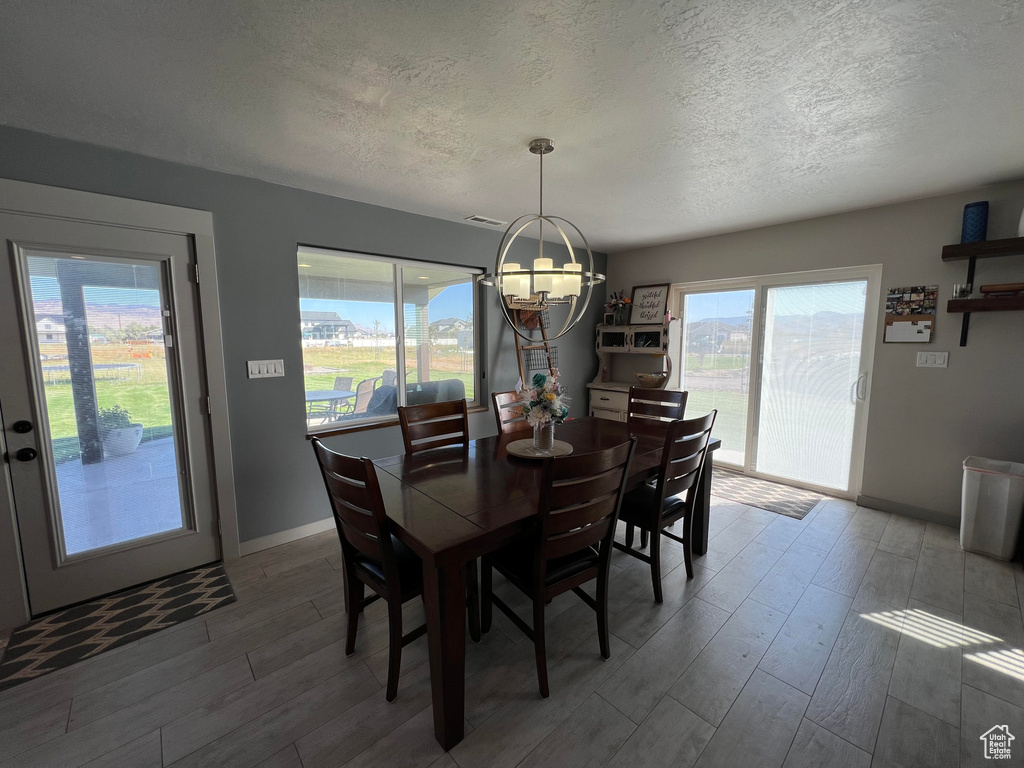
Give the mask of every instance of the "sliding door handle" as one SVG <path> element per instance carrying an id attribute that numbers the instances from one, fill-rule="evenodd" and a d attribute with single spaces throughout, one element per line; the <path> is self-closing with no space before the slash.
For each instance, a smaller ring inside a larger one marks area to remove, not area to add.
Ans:
<path id="1" fill-rule="evenodd" d="M 858 378 L 855 387 L 855 393 L 857 400 L 863 401 L 866 399 L 867 389 L 867 373 L 863 371 Z"/>

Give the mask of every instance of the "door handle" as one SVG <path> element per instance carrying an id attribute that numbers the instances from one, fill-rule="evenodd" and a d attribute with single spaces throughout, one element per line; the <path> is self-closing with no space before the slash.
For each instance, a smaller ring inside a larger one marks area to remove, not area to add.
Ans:
<path id="1" fill-rule="evenodd" d="M 18 450 L 15 454 L 15 458 L 19 461 L 26 462 L 34 460 L 38 454 L 35 449 L 26 447 Z"/>
<path id="2" fill-rule="evenodd" d="M 856 398 L 861 401 L 864 401 L 866 397 L 867 387 L 867 373 L 865 372 L 858 377 L 855 387 Z"/>

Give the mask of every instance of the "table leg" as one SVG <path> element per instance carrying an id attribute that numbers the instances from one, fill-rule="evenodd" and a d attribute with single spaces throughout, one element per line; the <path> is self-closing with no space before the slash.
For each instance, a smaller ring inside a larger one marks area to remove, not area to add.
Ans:
<path id="1" fill-rule="evenodd" d="M 694 556 L 698 556 L 706 554 L 708 547 L 708 538 L 710 507 L 711 490 L 713 471 L 713 457 L 710 451 L 706 455 L 704 468 L 696 490 L 696 505 L 691 526 L 691 550 Z"/>
<path id="2" fill-rule="evenodd" d="M 464 738 L 465 679 L 466 589 L 467 585 L 465 563 L 460 563 L 439 567 L 424 561 L 424 604 L 426 613 L 435 738 L 447 752 Z"/>

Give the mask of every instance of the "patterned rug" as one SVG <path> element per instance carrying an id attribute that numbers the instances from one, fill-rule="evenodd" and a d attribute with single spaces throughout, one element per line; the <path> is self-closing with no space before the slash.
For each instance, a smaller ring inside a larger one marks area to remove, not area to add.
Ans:
<path id="1" fill-rule="evenodd" d="M 236 597 L 222 565 L 218 563 L 188 571 L 70 608 L 33 621 L 13 631 L 0 662 L 0 691 L 115 648 L 235 601 Z"/>
<path id="2" fill-rule="evenodd" d="M 712 494 L 748 505 L 801 520 L 818 502 L 827 497 L 812 491 L 747 476 L 721 469 L 715 468 L 712 478 Z"/>

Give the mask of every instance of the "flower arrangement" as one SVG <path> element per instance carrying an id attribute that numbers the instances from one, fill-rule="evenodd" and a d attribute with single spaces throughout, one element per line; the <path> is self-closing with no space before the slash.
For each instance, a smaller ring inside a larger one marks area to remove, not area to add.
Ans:
<path id="1" fill-rule="evenodd" d="M 606 302 L 605 307 L 608 312 L 614 313 L 614 321 L 616 325 L 624 325 L 627 321 L 628 311 L 631 304 L 631 299 L 625 295 L 623 290 L 618 292 L 613 292 L 608 302 Z"/>
<path id="2" fill-rule="evenodd" d="M 519 393 L 524 402 L 523 407 L 528 422 L 531 426 L 540 427 L 555 423 L 562 423 L 568 415 L 570 398 L 561 387 L 557 370 L 553 370 L 551 376 L 540 373 L 535 374 L 532 381 L 532 386 L 521 389 Z"/>

